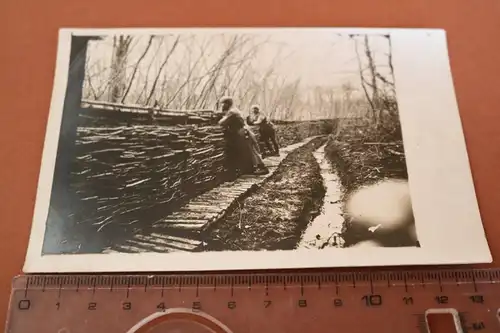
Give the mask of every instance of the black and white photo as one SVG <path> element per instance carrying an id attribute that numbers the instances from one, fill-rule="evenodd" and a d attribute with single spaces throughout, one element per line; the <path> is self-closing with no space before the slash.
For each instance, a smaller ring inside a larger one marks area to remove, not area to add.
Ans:
<path id="1" fill-rule="evenodd" d="M 31 237 L 24 270 L 28 272 L 202 270 L 471 263 L 491 260 L 480 217 L 455 98 L 444 32 L 439 30 L 401 29 L 277 28 L 173 29 L 63 29 L 60 33 L 53 96 L 48 123 Z"/>

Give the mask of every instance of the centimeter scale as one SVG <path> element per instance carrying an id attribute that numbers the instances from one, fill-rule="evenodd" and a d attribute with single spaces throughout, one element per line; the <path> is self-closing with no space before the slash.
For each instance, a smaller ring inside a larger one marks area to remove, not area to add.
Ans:
<path id="1" fill-rule="evenodd" d="M 356 332 L 428 332 L 429 318 L 438 312 L 448 314 L 456 332 L 500 332 L 500 270 L 487 269 L 483 270 L 446 270 L 378 272 L 350 272 L 239 274 L 158 275 L 40 275 L 20 276 L 14 279 L 6 328 L 7 333 L 45 332 L 58 333 L 77 333 L 160 332 L 164 333 L 243 332 L 259 333 L 276 332 L 341 332 L 345 333 Z"/>

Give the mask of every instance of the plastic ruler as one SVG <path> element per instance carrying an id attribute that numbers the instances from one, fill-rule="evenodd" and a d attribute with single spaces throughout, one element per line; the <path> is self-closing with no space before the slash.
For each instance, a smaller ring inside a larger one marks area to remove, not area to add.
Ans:
<path id="1" fill-rule="evenodd" d="M 14 279 L 5 332 L 14 333 L 38 332 L 71 333 L 160 332 L 165 333 L 196 332 L 254 332 L 258 333 L 277 332 L 344 332 L 391 332 L 426 333 L 434 318 L 445 318 L 452 327 L 438 332 L 500 332 L 500 269 L 454 270 L 350 272 L 328 271 L 305 273 L 257 273 L 178 275 L 44 275 L 19 276 Z M 440 329 L 441 321 L 436 321 L 436 329 Z"/>

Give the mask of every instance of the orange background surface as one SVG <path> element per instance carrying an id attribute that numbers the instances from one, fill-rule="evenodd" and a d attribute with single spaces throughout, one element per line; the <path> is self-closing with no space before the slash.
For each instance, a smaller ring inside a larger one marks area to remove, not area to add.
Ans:
<path id="1" fill-rule="evenodd" d="M 0 320 L 4 321 L 6 315 L 11 279 L 21 272 L 30 230 L 44 138 L 52 90 L 58 31 L 59 27 L 132 27 L 211 26 L 303 26 L 368 27 L 442 28 L 447 31 L 453 76 L 480 208 L 489 242 L 496 264 L 485 267 L 499 266 L 500 254 L 500 21 L 500 0 L 351 0 L 347 1 L 309 0 L 253 0 L 244 2 L 235 0 L 181 0 L 176 2 L 169 0 L 143 1 L 107 0 L 0 0 L 0 7 L 0 162 L 0 312 Z"/>

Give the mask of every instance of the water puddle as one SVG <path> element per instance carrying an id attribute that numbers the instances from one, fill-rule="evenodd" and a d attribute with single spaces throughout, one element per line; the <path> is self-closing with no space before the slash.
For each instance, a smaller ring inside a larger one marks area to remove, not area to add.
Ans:
<path id="1" fill-rule="evenodd" d="M 321 173 L 326 190 L 323 206 L 319 215 L 313 220 L 309 224 L 303 234 L 300 242 L 297 247 L 299 249 L 320 249 L 328 247 L 343 247 L 343 242 L 340 237 L 340 234 L 344 220 L 342 214 L 341 190 L 341 186 L 337 175 L 332 172 L 330 164 L 325 156 L 325 144 L 317 149 L 313 154 L 317 161 L 320 167 Z"/>

